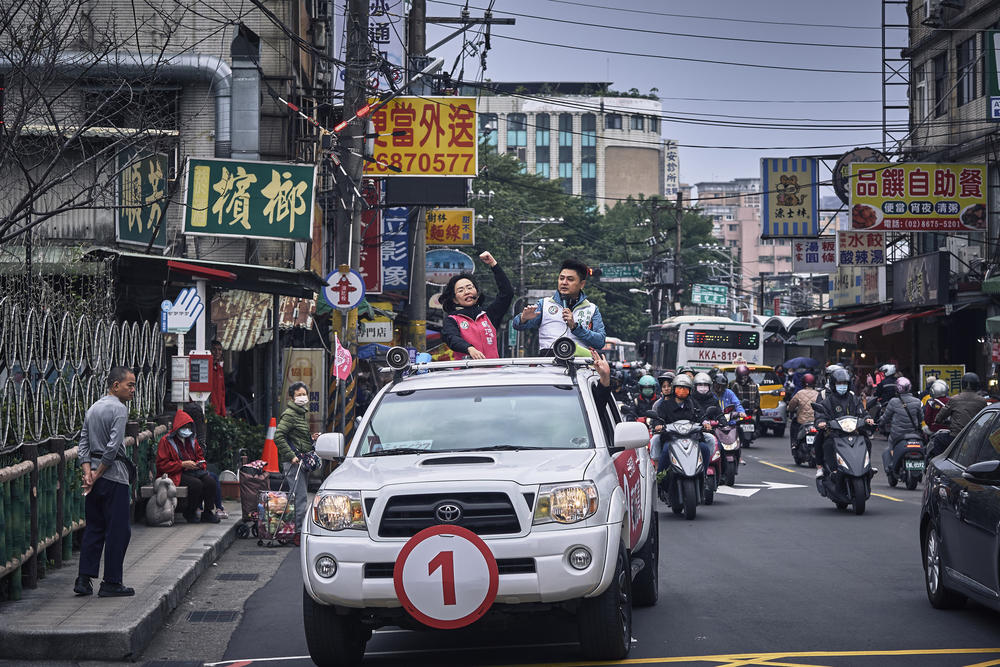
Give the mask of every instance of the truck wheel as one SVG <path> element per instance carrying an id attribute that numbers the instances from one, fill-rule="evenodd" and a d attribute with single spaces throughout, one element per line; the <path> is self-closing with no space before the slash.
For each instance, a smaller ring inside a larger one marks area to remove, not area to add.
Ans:
<path id="1" fill-rule="evenodd" d="M 310 656 L 314 663 L 321 667 L 353 667 L 361 665 L 367 641 L 371 635 L 370 631 L 363 628 L 357 615 L 338 615 L 333 607 L 319 604 L 303 589 L 303 615 L 305 635 Z"/>
<path id="2" fill-rule="evenodd" d="M 697 509 L 697 491 L 694 479 L 688 478 L 681 481 L 684 516 L 686 520 L 692 520 L 695 518 Z"/>
<path id="3" fill-rule="evenodd" d="M 614 576 L 611 583 L 601 595 L 583 600 L 579 612 L 579 630 L 581 647 L 586 658 L 592 660 L 622 660 L 628 655 L 631 645 L 632 617 L 631 577 L 626 551 L 620 544 Z"/>
<path id="4" fill-rule="evenodd" d="M 632 557 L 642 559 L 644 566 L 632 582 L 633 592 L 633 601 L 636 606 L 654 606 L 658 600 L 658 571 L 659 549 L 658 526 L 658 513 L 654 511 L 650 520 L 652 521 L 646 543 Z"/>

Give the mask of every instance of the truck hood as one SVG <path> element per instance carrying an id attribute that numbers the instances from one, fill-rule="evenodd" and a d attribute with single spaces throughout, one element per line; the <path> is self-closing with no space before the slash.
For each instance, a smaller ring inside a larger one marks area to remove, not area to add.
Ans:
<path id="1" fill-rule="evenodd" d="M 594 449 L 564 450 L 465 452 L 364 457 L 348 457 L 323 483 L 323 489 L 352 490 L 376 490 L 394 483 L 424 483 L 465 481 L 510 481 L 523 485 L 576 481 L 583 479 L 589 464 L 597 453 Z"/>

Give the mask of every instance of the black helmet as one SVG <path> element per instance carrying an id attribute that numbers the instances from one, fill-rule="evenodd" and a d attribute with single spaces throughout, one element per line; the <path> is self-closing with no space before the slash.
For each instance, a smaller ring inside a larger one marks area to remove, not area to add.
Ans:
<path id="1" fill-rule="evenodd" d="M 658 383 L 662 385 L 664 381 L 665 382 L 670 382 L 672 383 L 676 375 L 673 371 L 665 371 L 664 373 L 660 374 L 657 378 Z"/>
<path id="2" fill-rule="evenodd" d="M 723 386 L 727 387 L 729 383 L 728 379 L 725 373 L 720 370 L 713 378 L 713 384 L 717 386 Z"/>
<path id="3" fill-rule="evenodd" d="M 850 383 L 850 375 L 846 369 L 842 368 L 837 368 L 839 369 L 834 370 L 830 377 L 831 386 L 838 383 Z"/>
<path id="4" fill-rule="evenodd" d="M 980 380 L 977 374 L 972 372 L 968 372 L 962 376 L 961 383 L 961 388 L 964 390 L 978 391 L 980 387 Z"/>

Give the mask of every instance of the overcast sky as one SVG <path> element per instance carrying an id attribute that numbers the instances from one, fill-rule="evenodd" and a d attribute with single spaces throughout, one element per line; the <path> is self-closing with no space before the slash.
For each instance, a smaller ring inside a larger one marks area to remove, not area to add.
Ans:
<path id="1" fill-rule="evenodd" d="M 683 183 L 759 176 L 759 159 L 764 156 L 838 154 L 856 146 L 881 146 L 881 3 L 877 0 L 754 0 L 495 0 L 494 17 L 516 18 L 516 26 L 494 26 L 485 77 L 494 81 L 611 81 L 617 90 L 658 88 L 664 111 L 662 136 L 679 141 Z M 459 16 L 462 0 L 427 0 L 427 16 Z M 437 50 L 449 71 L 462 46 L 459 39 Z M 428 47 L 455 28 L 428 25 Z M 480 76 L 478 55 L 464 60 L 466 80 Z M 720 62 L 803 68 L 831 71 L 798 71 L 740 66 Z M 642 54 L 637 56 L 558 48 L 552 44 Z M 490 0 L 469 0 L 471 14 L 481 17 Z M 784 128 L 732 127 L 732 123 L 783 124 Z M 906 88 L 898 86 L 889 90 L 890 98 L 905 102 Z M 906 30 L 896 31 L 893 40 L 898 45 L 905 45 Z M 898 9 L 894 23 L 906 23 L 902 8 Z M 656 56 L 686 58 L 708 62 L 677 61 Z M 759 147 L 751 150 L 714 147 Z M 844 124 L 862 127 L 832 129 Z M 695 36 L 653 34 L 668 32 Z M 905 123 L 905 111 L 896 116 Z"/>

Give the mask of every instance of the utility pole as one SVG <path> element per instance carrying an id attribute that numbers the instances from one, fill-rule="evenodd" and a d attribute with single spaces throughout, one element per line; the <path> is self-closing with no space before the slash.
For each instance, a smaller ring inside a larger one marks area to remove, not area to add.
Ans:
<path id="1" fill-rule="evenodd" d="M 412 256 L 412 266 L 408 305 L 410 328 L 410 343 L 419 352 L 426 351 L 426 312 L 427 308 L 426 285 L 426 211 L 424 207 L 418 207 L 410 225 Z M 408 19 L 408 65 L 410 76 L 415 72 L 423 70 L 426 65 L 422 62 L 426 52 L 426 0 L 413 0 Z M 411 94 L 425 94 L 425 83 L 421 81 L 411 85 Z"/>
<path id="2" fill-rule="evenodd" d="M 674 268 L 674 290 L 673 299 L 678 302 L 682 283 L 681 278 L 681 267 L 682 226 L 683 210 L 683 195 L 682 191 L 678 190 L 676 199 L 675 218 L 675 245 Z"/>

